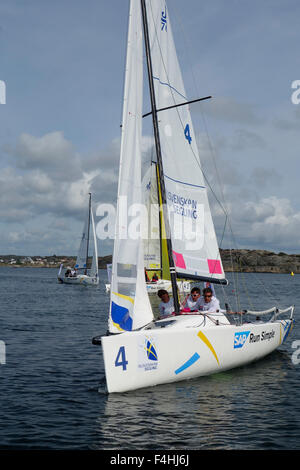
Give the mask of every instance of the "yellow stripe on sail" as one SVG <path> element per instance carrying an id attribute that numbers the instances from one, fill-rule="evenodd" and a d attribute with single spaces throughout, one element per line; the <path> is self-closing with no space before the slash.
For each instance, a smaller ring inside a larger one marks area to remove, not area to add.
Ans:
<path id="1" fill-rule="evenodd" d="M 119 297 L 129 301 L 133 304 L 134 304 L 134 299 L 128 296 L 114 292 L 111 293 Z"/>
<path id="2" fill-rule="evenodd" d="M 211 351 L 216 359 L 219 365 L 220 365 L 219 362 L 217 355 L 213 347 L 208 339 L 204 334 L 203 332 L 199 331 L 197 335 L 207 346 Z"/>
<path id="3" fill-rule="evenodd" d="M 121 332 L 125 331 L 127 330 L 122 329 L 119 324 L 118 324 L 114 322 L 112 322 L 113 326 L 118 330 Z"/>
<path id="4" fill-rule="evenodd" d="M 161 231 L 161 257 L 162 263 L 161 270 L 162 268 L 162 273 L 161 278 L 167 280 L 171 280 L 170 273 L 169 261 L 167 247 L 167 243 L 165 226 L 162 205 L 162 199 L 160 183 L 158 165 L 156 165 L 157 173 L 157 181 L 159 198 L 159 202 L 160 214 L 159 212 Z"/>

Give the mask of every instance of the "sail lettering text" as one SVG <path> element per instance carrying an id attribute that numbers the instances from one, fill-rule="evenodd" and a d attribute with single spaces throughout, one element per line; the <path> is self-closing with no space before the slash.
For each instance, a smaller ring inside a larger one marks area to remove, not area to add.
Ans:
<path id="1" fill-rule="evenodd" d="M 193 219 L 197 219 L 197 201 L 193 199 L 187 198 L 168 191 L 167 193 L 167 197 L 168 201 L 172 204 L 174 212 L 185 217 L 189 217 Z"/>
<path id="2" fill-rule="evenodd" d="M 161 30 L 163 30 L 167 31 L 167 15 L 166 11 L 162 11 L 161 16 Z"/>

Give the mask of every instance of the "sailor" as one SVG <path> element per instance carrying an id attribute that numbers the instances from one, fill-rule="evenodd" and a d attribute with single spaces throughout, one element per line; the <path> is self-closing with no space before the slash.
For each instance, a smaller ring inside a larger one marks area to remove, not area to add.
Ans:
<path id="1" fill-rule="evenodd" d="M 203 290 L 203 294 L 198 300 L 195 306 L 196 310 L 207 312 L 207 313 L 212 312 L 216 312 L 220 311 L 220 307 L 219 300 L 214 296 L 213 295 L 212 288 L 208 287 L 204 289 Z"/>
<path id="2" fill-rule="evenodd" d="M 201 292 L 200 288 L 196 287 L 193 287 L 190 295 L 188 295 L 182 303 L 181 307 L 183 310 L 184 311 L 193 311 L 198 310 L 197 305 L 197 303 L 201 296 Z"/>
<path id="3" fill-rule="evenodd" d="M 171 300 L 167 291 L 163 289 L 160 289 L 157 294 L 160 298 L 161 299 L 161 303 L 159 305 L 159 309 L 160 317 L 162 318 L 171 315 L 174 311 L 174 303 L 172 298 Z"/>
<path id="4" fill-rule="evenodd" d="M 204 284 L 204 288 L 210 287 L 212 291 L 213 296 L 215 296 L 215 291 L 214 287 L 212 283 L 208 281 L 205 281 Z"/>

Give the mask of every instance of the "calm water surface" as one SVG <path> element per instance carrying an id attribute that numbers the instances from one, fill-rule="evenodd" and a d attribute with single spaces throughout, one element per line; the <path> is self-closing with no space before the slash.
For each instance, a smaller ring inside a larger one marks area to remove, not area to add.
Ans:
<path id="1" fill-rule="evenodd" d="M 120 394 L 107 395 L 101 348 L 91 344 L 92 337 L 106 332 L 109 298 L 105 291 L 106 272 L 100 271 L 101 284 L 97 287 L 61 285 L 56 282 L 56 270 L 32 268 L 0 268 L 1 315 L 0 340 L 6 344 L 6 363 L 0 366 L 0 449 L 135 449 L 140 450 L 167 449 L 300 449 L 300 365 L 293 364 L 292 355 L 296 350 L 292 348 L 293 341 L 300 340 L 299 324 L 296 320 L 292 334 L 280 349 L 261 361 L 245 367 L 207 377 Z M 295 316 L 297 320 L 300 302 L 300 275 L 246 274 L 240 282 L 247 284 L 247 290 L 239 299 L 249 307 L 260 296 L 259 308 L 273 306 L 277 299 L 281 306 L 296 305 Z M 234 303 L 235 283 L 227 288 L 230 302 Z M 216 292 L 222 299 L 222 290 Z"/>

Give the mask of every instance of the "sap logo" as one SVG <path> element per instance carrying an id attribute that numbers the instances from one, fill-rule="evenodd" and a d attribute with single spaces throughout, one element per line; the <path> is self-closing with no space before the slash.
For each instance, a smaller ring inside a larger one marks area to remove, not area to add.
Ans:
<path id="1" fill-rule="evenodd" d="M 249 335 L 250 331 L 242 331 L 244 332 L 235 333 L 234 338 L 234 348 L 242 348 L 246 341 Z"/>

